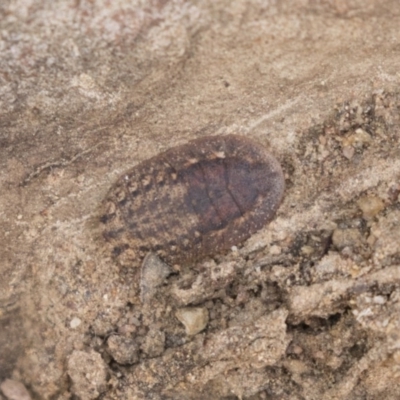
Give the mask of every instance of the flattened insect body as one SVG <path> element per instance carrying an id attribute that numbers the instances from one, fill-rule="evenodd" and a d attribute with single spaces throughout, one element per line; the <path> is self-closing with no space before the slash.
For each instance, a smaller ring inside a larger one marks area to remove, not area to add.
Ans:
<path id="1" fill-rule="evenodd" d="M 257 143 L 247 138 L 234 135 L 205 137 L 171 149 L 139 164 L 120 178 L 112 188 L 103 202 L 101 219 L 103 236 L 112 247 L 113 254 L 120 259 L 130 259 L 133 264 L 139 263 L 148 251 L 152 251 L 160 255 L 167 263 L 182 263 L 198 260 L 209 255 L 215 255 L 243 242 L 272 219 L 282 199 L 284 188 L 284 180 L 281 168 L 276 159 Z"/>

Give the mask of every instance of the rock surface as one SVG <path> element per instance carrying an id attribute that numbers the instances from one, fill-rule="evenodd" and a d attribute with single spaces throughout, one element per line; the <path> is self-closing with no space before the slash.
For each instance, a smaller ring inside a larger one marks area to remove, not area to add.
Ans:
<path id="1" fill-rule="evenodd" d="M 0 385 L 10 380 L 22 383 L 33 399 L 97 398 L 112 399 L 348 399 L 400 399 L 400 276 L 400 121 L 399 28 L 400 3 L 396 0 L 286 0 L 126 1 L 57 1 L 5 0 L 0 3 L 0 331 Z M 101 243 L 98 224 L 100 204 L 121 173 L 164 151 L 203 136 L 237 134 L 256 140 L 278 158 L 285 173 L 286 193 L 274 220 L 237 249 L 188 265 L 172 265 L 153 276 L 144 274 L 145 302 L 135 291 L 137 273 L 117 265 Z M 209 320 L 204 330 L 189 337 L 175 315 L 184 306 L 207 310 Z"/>

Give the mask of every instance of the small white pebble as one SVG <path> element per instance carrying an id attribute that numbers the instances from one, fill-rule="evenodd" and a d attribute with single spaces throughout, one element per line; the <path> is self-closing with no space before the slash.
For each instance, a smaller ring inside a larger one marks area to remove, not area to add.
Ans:
<path id="1" fill-rule="evenodd" d="M 74 317 L 70 322 L 70 327 L 73 329 L 77 328 L 81 323 L 82 322 L 80 318 Z"/>
<path id="2" fill-rule="evenodd" d="M 304 247 L 303 245 L 301 249 L 302 255 L 303 253 L 306 257 L 307 256 L 311 255 L 314 251 L 313 247 L 306 245 Z"/>
<path id="3" fill-rule="evenodd" d="M 367 308 L 363 310 L 358 314 L 357 320 L 361 320 L 360 319 L 365 317 L 369 317 L 373 315 L 373 310 L 372 312 L 371 308 Z"/>
<path id="4" fill-rule="evenodd" d="M 372 139 L 370 135 L 364 130 L 360 128 L 359 128 L 355 130 L 354 140 L 357 142 L 364 144 L 372 142 Z"/>
<path id="5" fill-rule="evenodd" d="M 373 302 L 376 304 L 384 304 L 386 303 L 386 299 L 382 296 L 377 296 L 373 297 Z"/>
<path id="6" fill-rule="evenodd" d="M 274 245 L 270 247 L 270 252 L 269 250 L 270 255 L 280 255 L 281 253 L 281 247 L 277 245 Z"/>
<path id="7" fill-rule="evenodd" d="M 389 323 L 389 319 L 384 319 L 386 320 L 383 320 L 381 325 L 383 326 L 381 327 L 386 327 Z"/>

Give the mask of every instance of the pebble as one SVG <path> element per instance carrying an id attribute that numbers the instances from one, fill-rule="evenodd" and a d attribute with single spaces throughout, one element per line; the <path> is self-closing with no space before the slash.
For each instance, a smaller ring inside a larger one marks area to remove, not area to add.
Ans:
<path id="1" fill-rule="evenodd" d="M 344 157 L 345 157 L 350 160 L 354 155 L 355 151 L 354 147 L 350 146 L 344 146 L 342 152 Z"/>
<path id="2" fill-rule="evenodd" d="M 356 144 L 357 145 L 363 145 L 368 144 L 372 142 L 372 137 L 364 130 L 360 128 L 359 128 L 355 130 L 355 134 L 353 135 L 354 141 Z"/>
<path id="3" fill-rule="evenodd" d="M 7 398 L 9 400 L 31 400 L 31 397 L 24 385 L 20 382 L 10 379 L 6 379 L 1 383 L 0 388 L 3 393 Z"/>
<path id="4" fill-rule="evenodd" d="M 75 317 L 70 321 L 70 325 L 71 329 L 74 329 L 78 327 L 81 323 L 82 322 L 80 318 Z"/>
<path id="5" fill-rule="evenodd" d="M 156 292 L 157 287 L 161 286 L 165 280 L 170 274 L 172 272 L 170 267 L 159 258 L 155 253 L 149 252 L 145 258 L 142 264 L 141 271 L 141 298 L 142 302 L 147 302 L 153 297 Z"/>
<path id="6" fill-rule="evenodd" d="M 272 255 L 280 255 L 282 251 L 281 247 L 277 245 L 272 245 L 270 248 L 269 254 Z"/>
<path id="7" fill-rule="evenodd" d="M 306 245 L 301 247 L 301 253 L 306 256 L 310 256 L 314 251 L 313 247 Z"/>
<path id="8" fill-rule="evenodd" d="M 184 325 L 187 335 L 190 336 L 195 335 L 205 329 L 208 323 L 209 317 L 208 311 L 206 308 L 194 307 L 185 307 L 177 310 L 176 315 L 177 319 Z"/>
<path id="9" fill-rule="evenodd" d="M 362 244 L 362 238 L 361 233 L 356 229 L 351 228 L 347 229 L 335 229 L 332 236 L 332 242 L 334 246 L 340 250 L 344 249 L 346 247 L 354 247 L 358 246 Z"/>
<path id="10" fill-rule="evenodd" d="M 376 215 L 385 208 L 385 206 L 383 200 L 378 197 L 374 195 L 370 195 L 362 197 L 357 201 L 357 203 L 362 212 L 365 219 L 369 219 L 375 216 Z"/>
<path id="11" fill-rule="evenodd" d="M 379 304 L 381 305 L 386 303 L 386 301 L 385 297 L 381 296 L 377 295 L 379 296 L 374 296 L 373 299 L 372 299 L 375 304 Z"/>

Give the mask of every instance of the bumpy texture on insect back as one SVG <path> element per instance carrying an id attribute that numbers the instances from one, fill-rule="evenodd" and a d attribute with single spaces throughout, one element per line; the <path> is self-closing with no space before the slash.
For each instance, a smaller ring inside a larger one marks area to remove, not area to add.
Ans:
<path id="1" fill-rule="evenodd" d="M 281 201 L 284 189 L 284 177 L 278 161 L 259 144 L 245 137 L 234 135 L 204 137 L 174 148 L 142 162 L 122 176 L 111 189 L 106 198 L 102 207 L 103 236 L 111 246 L 113 254 L 124 264 L 138 264 L 149 251 L 156 253 L 165 261 L 171 264 L 191 262 L 226 251 L 232 246 L 240 244 L 272 219 Z"/>

